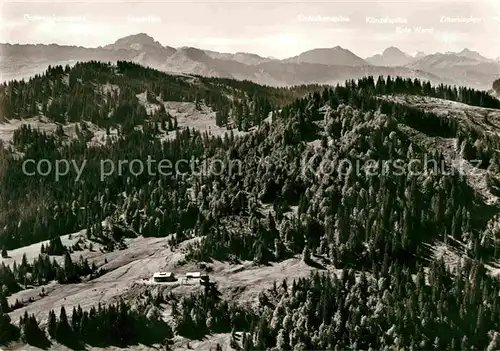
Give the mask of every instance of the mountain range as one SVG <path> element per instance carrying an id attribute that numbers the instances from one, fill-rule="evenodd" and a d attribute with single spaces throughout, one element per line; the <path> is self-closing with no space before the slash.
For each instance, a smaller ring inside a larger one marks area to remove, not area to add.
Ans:
<path id="1" fill-rule="evenodd" d="M 366 60 L 343 48 L 316 49 L 282 61 L 249 53 L 228 54 L 188 47 L 165 47 L 144 34 L 99 48 L 61 47 L 55 45 L 5 46 L 3 61 L 27 69 L 65 60 L 119 60 L 115 63 L 91 61 L 64 67 L 56 64 L 27 82 L 14 80 L 0 86 L 0 349 L 17 350 L 247 350 L 500 350 L 500 248 L 500 101 L 488 92 L 462 87 L 436 86 L 415 79 L 367 77 L 338 86 L 304 85 L 280 88 L 244 81 L 189 74 L 172 75 L 130 61 L 146 62 L 164 70 L 289 82 L 307 80 L 325 81 L 343 75 L 351 78 L 359 74 L 403 72 L 440 78 L 417 68 L 468 67 L 479 61 L 480 70 L 493 63 L 471 51 L 426 55 L 408 55 L 394 47 Z M 500 80 L 492 85 L 500 92 Z"/>
<path id="2" fill-rule="evenodd" d="M 487 59 L 476 52 L 466 49 L 457 53 L 448 52 L 444 53 L 426 54 L 419 52 L 413 55 L 408 54 L 395 47 L 389 47 L 379 54 L 363 59 L 347 49 L 337 46 L 330 48 L 318 48 L 306 51 L 296 56 L 280 60 L 275 58 L 263 57 L 253 53 L 223 53 L 191 47 L 176 48 L 163 45 L 145 33 L 140 33 L 121 38 L 112 44 L 103 47 L 91 48 L 72 46 L 33 44 L 0 44 L 0 63 L 1 81 L 26 78 L 43 71 L 50 65 L 71 65 L 78 61 L 98 60 L 107 61 L 127 60 L 152 67 L 168 73 L 181 73 L 248 80 L 261 84 L 276 86 L 286 86 L 312 83 L 329 84 L 341 83 L 348 79 L 356 79 L 367 75 L 380 76 L 400 76 L 428 80 L 435 84 L 443 83 L 469 86 L 480 89 L 489 89 L 492 81 L 500 76 L 500 61 Z"/>

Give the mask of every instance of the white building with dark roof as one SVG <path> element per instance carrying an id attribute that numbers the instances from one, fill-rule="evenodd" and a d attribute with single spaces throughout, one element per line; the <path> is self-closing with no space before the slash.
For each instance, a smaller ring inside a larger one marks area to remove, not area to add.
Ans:
<path id="1" fill-rule="evenodd" d="M 153 275 L 153 281 L 156 282 L 171 282 L 176 280 L 175 276 L 173 272 L 155 272 Z"/>
<path id="2" fill-rule="evenodd" d="M 194 279 L 202 280 L 206 280 L 208 279 L 208 275 L 204 273 L 200 272 L 188 272 L 185 274 L 185 278 L 188 280 L 196 280 Z"/>

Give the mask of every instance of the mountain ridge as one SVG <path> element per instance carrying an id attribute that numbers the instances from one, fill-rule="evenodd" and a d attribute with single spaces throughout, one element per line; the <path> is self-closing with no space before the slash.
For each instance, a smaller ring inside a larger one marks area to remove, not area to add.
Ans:
<path id="1" fill-rule="evenodd" d="M 87 61 L 92 60 L 105 61 L 129 60 L 168 72 L 173 72 L 249 80 L 262 84 L 278 86 L 313 83 L 328 84 L 335 84 L 350 78 L 343 72 L 349 72 L 351 79 L 357 79 L 368 74 L 413 77 L 428 79 L 435 83 L 466 85 L 482 89 L 488 89 L 492 81 L 500 71 L 500 63 L 487 59 L 475 51 L 465 49 L 458 53 L 437 54 L 412 56 L 393 46 L 386 48 L 382 53 L 363 59 L 351 51 L 340 46 L 307 50 L 295 56 L 283 59 L 277 59 L 244 52 L 226 53 L 186 46 L 177 48 L 162 44 L 146 33 L 138 33 L 117 39 L 114 43 L 94 48 L 78 46 L 53 44 L 0 44 L 2 81 L 26 78 L 40 73 L 50 65 L 63 64 L 73 64 L 78 61 Z M 465 68 L 472 73 L 465 75 L 461 73 Z"/>

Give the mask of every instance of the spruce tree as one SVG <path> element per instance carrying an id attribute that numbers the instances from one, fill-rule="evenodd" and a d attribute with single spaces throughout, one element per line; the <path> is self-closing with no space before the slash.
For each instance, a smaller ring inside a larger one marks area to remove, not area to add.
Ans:
<path id="1" fill-rule="evenodd" d="M 56 338 L 57 325 L 57 321 L 55 313 L 53 310 L 50 310 L 48 317 L 47 331 L 50 337 L 52 338 Z"/>
<path id="2" fill-rule="evenodd" d="M 70 325 L 69 324 L 68 319 L 64 306 L 61 306 L 59 318 L 55 332 L 56 339 L 64 343 L 68 341 L 71 333 Z"/>

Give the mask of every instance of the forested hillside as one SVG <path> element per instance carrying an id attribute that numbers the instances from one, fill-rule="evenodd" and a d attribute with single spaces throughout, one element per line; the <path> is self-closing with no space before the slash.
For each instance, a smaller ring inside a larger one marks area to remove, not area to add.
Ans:
<path id="1" fill-rule="evenodd" d="M 24 126 L 15 132 L 12 140 L 0 146 L 0 244 L 7 258 L 9 251 L 50 239 L 35 261 L 0 265 L 0 343 L 19 338 L 6 313 L 29 305 L 10 305 L 5 298 L 30 286 L 43 286 L 55 280 L 62 285 L 105 280 L 107 271 L 83 258 L 75 263 L 69 254 L 89 247 L 64 247 L 58 236 L 83 230 L 87 241 L 100 246 L 103 253 L 125 250 L 130 238 L 162 237 L 169 250 L 184 254 L 181 265 L 218 261 L 234 264 L 252 261 L 256 267 L 274 266 L 298 257 L 315 270 L 309 277 L 277 281 L 273 288 L 261 292 L 256 303 L 238 304 L 216 285 L 206 285 L 203 291 L 182 296 L 161 292 L 156 297 L 123 295 L 117 304 L 86 311 L 76 306 L 70 319 L 64 311 L 51 311 L 47 321 L 24 316 L 19 325 L 25 343 L 42 345 L 55 341 L 77 348 L 87 345 L 173 344 L 176 337 L 195 339 L 217 333 L 227 333 L 231 348 L 249 350 L 369 349 L 456 350 L 499 349 L 500 308 L 498 301 L 500 286 L 494 268 L 500 254 L 499 202 L 500 102 L 485 92 L 406 79 L 369 77 L 334 87 L 306 86 L 276 89 L 247 82 L 191 76 L 173 76 L 126 62 L 115 65 L 93 62 L 66 67 L 54 67 L 27 82 L 14 81 L 0 86 L 1 117 L 8 122 L 42 115 L 61 126 L 54 134 Z M 135 174 L 129 170 L 101 177 L 100 160 L 144 160 L 151 159 L 220 161 L 226 172 L 205 172 L 202 165 L 183 169 L 183 174 Z M 171 101 L 182 101 L 213 109 L 217 125 L 229 130 L 223 138 L 192 128 L 180 128 L 166 109 Z M 23 175 L 24 159 L 70 160 L 87 165 L 77 181 L 75 170 L 60 178 Z M 485 116 L 477 119 L 428 110 L 413 103 L 415 97 L 457 104 Z M 118 131 L 116 138 L 101 144 L 90 143 L 92 127 Z M 438 245 L 460 257 L 454 262 L 445 262 L 434 255 Z M 374 173 L 367 172 L 368 161 L 391 161 Z M 338 164 L 361 164 L 360 172 L 345 172 Z M 147 328 L 132 334 L 123 332 L 140 324 L 152 328 L 149 341 Z M 62 125 L 77 124 L 77 134 L 65 135 Z M 412 172 L 398 173 L 397 161 L 403 166 L 414 163 Z M 238 161 L 238 173 L 226 170 Z M 60 264 L 48 257 L 65 255 Z M 176 137 L 162 138 L 169 130 Z M 38 331 L 38 321 L 48 329 Z M 107 338 L 95 337 L 95 329 Z M 458 169 L 457 160 L 468 167 Z M 129 313 L 127 303 L 136 307 Z M 145 93 L 146 102 L 137 96 Z"/>

